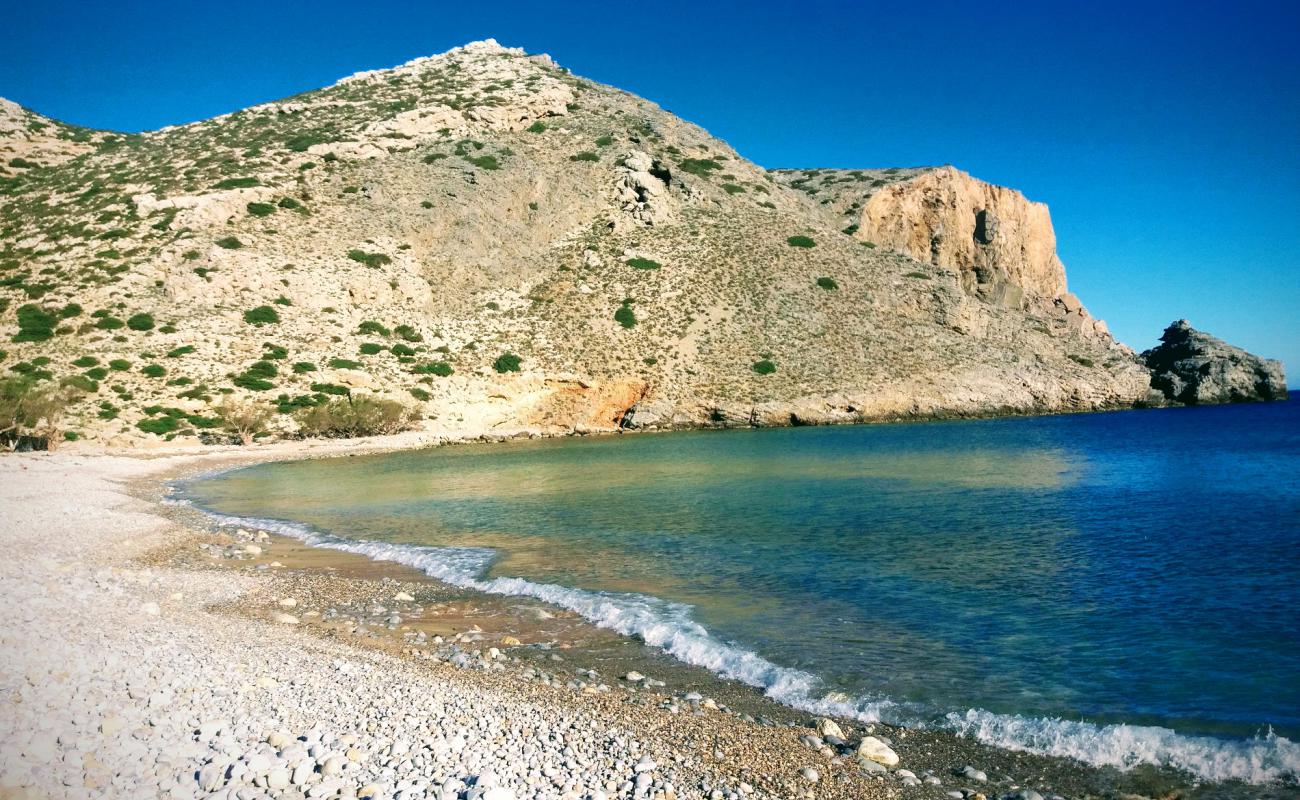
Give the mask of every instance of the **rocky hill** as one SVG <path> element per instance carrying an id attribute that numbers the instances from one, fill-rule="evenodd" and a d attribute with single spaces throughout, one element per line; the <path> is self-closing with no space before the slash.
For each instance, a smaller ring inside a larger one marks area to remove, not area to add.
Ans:
<path id="1" fill-rule="evenodd" d="M 416 405 L 430 426 L 530 426 L 545 430 L 714 424 L 791 424 L 934 416 L 1086 410 L 1161 401 L 1145 364 L 1068 292 L 1046 207 L 950 168 L 765 171 L 705 131 L 636 96 L 570 74 L 551 60 L 486 41 L 390 69 L 352 75 L 332 86 L 212 119 L 139 135 L 73 129 L 5 102 L 0 113 L 0 369 L 76 387 L 69 428 L 94 443 L 131 444 L 200 435 L 211 428 L 213 405 L 229 394 L 275 405 L 279 431 L 295 431 L 294 411 L 338 395 L 370 393 Z"/>

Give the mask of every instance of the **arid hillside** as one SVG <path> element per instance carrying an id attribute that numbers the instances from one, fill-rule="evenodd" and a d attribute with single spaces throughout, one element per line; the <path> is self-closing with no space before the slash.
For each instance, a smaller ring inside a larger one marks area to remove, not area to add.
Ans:
<path id="1" fill-rule="evenodd" d="M 271 429 L 292 435 L 299 411 L 334 397 L 371 394 L 413 405 L 428 423 L 520 424 L 546 430 L 711 424 L 785 424 L 1119 407 L 1152 401 L 1149 370 L 1068 292 L 1046 207 L 950 168 L 765 171 L 705 131 L 636 96 L 570 74 L 546 56 L 530 56 L 488 40 L 390 69 L 354 75 L 326 88 L 193 124 L 128 135 L 70 128 L 8 103 L 0 104 L 0 371 L 67 385 L 75 397 L 64 427 L 90 442 L 140 445 L 213 432 L 214 410 L 228 395 L 275 407 Z"/>

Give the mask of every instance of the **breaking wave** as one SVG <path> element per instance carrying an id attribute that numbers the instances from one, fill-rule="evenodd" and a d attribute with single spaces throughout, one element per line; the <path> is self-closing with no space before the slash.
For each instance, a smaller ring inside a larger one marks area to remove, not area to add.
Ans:
<path id="1" fill-rule="evenodd" d="M 357 554 L 414 568 L 444 583 L 489 594 L 532 598 L 575 612 L 599 627 L 637 638 L 687 663 L 757 688 L 775 701 L 811 713 L 921 728 L 942 729 L 1003 749 L 1075 759 L 1092 765 L 1126 769 L 1142 765 L 1176 768 L 1207 781 L 1240 781 L 1254 785 L 1300 778 L 1300 744 L 1270 732 L 1245 741 L 1183 735 L 1164 727 L 1120 724 L 1101 725 L 1080 721 L 1001 714 L 977 709 L 943 714 L 914 703 L 897 702 L 883 697 L 855 697 L 827 690 L 815 674 L 774 664 L 755 652 L 715 638 L 691 616 L 691 606 L 644 594 L 586 590 L 510 577 L 485 577 L 496 553 L 488 548 L 427 546 L 345 539 L 290 522 L 222 515 L 202 509 L 224 527 L 259 528 L 292 537 L 309 545 Z"/>

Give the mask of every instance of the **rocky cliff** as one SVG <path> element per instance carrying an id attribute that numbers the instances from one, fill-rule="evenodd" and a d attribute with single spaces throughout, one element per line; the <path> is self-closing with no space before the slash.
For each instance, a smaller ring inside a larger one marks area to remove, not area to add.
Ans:
<path id="1" fill-rule="evenodd" d="M 1279 361 L 1260 358 L 1194 328 L 1184 319 L 1171 324 L 1163 333 L 1160 345 L 1142 353 L 1142 359 L 1152 372 L 1152 385 L 1170 402 L 1192 405 L 1201 404 L 1285 400 L 1287 396 L 1287 386 L 1282 365 Z"/>
<path id="2" fill-rule="evenodd" d="M 140 445 L 207 434 L 215 405 L 232 395 L 273 406 L 278 431 L 294 433 L 294 411 L 343 393 L 372 394 L 414 404 L 430 425 L 531 426 L 548 431 L 650 426 L 788 424 L 1116 408 L 1152 400 L 1149 369 L 1067 293 L 1045 207 L 951 169 L 766 171 L 725 143 L 639 97 L 573 75 L 550 60 L 488 41 L 345 79 L 322 89 L 204 121 L 135 135 L 73 129 L 19 108 L 0 140 L 43 157 L 0 166 L 0 369 L 79 389 L 71 426 L 89 442 Z"/>

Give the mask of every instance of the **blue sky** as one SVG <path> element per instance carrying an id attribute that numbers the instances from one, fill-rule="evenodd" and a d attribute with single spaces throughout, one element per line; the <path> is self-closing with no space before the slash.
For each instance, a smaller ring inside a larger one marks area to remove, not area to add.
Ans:
<path id="1" fill-rule="evenodd" d="M 998 3 L 583 3 L 250 3 L 73 3 L 51 1 L 8 8 L 6 44 L 0 51 L 0 95 L 70 123 L 133 131 L 199 119 L 323 85 L 354 71 L 384 67 L 486 37 L 549 54 L 576 73 L 642 95 L 721 137 L 764 167 L 872 167 L 949 163 L 1050 204 L 1071 287 L 1120 339 L 1140 350 L 1153 344 L 1164 326 L 1178 317 L 1263 355 L 1281 358 L 1300 375 L 1300 46 L 1300 4 L 1249 2 Z"/>

